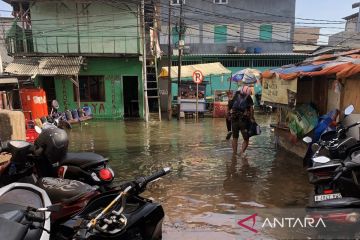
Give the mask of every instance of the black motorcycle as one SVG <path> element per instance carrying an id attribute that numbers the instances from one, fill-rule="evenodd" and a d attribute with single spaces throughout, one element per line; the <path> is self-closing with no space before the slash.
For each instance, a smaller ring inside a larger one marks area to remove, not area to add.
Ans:
<path id="1" fill-rule="evenodd" d="M 1 184 L 6 184 L 17 181 L 20 178 L 31 175 L 34 171 L 38 177 L 57 177 L 78 180 L 91 185 L 97 185 L 104 189 L 110 188 L 114 177 L 114 172 L 108 165 L 108 159 L 98 154 L 89 152 L 67 153 L 68 145 L 68 137 L 65 131 L 55 127 L 53 128 L 44 129 L 36 140 L 34 145 L 24 141 L 12 141 L 2 144 L 3 151 L 6 150 L 12 154 L 10 163 L 0 177 Z"/>
<path id="2" fill-rule="evenodd" d="M 164 211 L 161 205 L 139 196 L 145 190 L 148 183 L 157 179 L 169 173 L 171 168 L 165 168 L 160 171 L 148 177 L 142 177 L 130 182 L 123 184 L 119 191 L 114 191 L 103 193 L 93 198 L 82 211 L 77 214 L 70 220 L 59 226 L 57 230 L 56 239 L 62 240 L 69 239 L 95 239 L 99 240 L 104 239 L 139 240 L 162 239 L 162 223 L 164 216 Z"/>

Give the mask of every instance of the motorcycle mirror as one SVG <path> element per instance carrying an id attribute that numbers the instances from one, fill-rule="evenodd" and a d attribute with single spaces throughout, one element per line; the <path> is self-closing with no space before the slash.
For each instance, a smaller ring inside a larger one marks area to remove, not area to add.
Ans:
<path id="1" fill-rule="evenodd" d="M 312 138 L 308 136 L 307 136 L 303 138 L 303 141 L 308 144 L 310 144 L 312 142 Z"/>
<path id="2" fill-rule="evenodd" d="M 42 130 L 39 126 L 35 126 L 35 130 L 39 135 L 42 131 Z"/>
<path id="3" fill-rule="evenodd" d="M 326 163 L 330 161 L 330 158 L 323 156 L 318 156 L 320 157 L 316 157 L 312 159 L 314 162 L 319 163 Z"/>
<path id="4" fill-rule="evenodd" d="M 55 109 L 59 109 L 59 104 L 57 100 L 53 100 L 52 103 L 52 107 Z"/>
<path id="5" fill-rule="evenodd" d="M 345 110 L 344 113 L 346 116 L 350 115 L 354 110 L 354 106 L 353 105 L 349 105 Z"/>

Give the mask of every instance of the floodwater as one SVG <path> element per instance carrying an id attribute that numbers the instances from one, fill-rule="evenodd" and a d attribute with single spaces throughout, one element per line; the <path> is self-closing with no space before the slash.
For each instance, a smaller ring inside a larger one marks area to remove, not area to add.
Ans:
<path id="1" fill-rule="evenodd" d="M 250 144 L 245 157 L 232 157 L 231 142 L 225 140 L 226 132 L 225 119 L 200 119 L 197 124 L 193 119 L 157 122 L 146 124 L 141 121 L 90 121 L 81 127 L 75 127 L 70 134 L 70 149 L 75 150 L 94 151 L 110 158 L 110 164 L 115 170 L 118 181 L 132 179 L 136 176 L 148 175 L 163 167 L 171 167 L 174 171 L 169 175 L 151 185 L 144 195 L 153 198 L 164 206 L 166 215 L 163 227 L 163 239 L 254 239 L 277 238 L 270 235 L 254 236 L 252 232 L 241 228 L 235 223 L 246 215 L 242 214 L 244 209 L 252 211 L 264 208 L 302 208 L 306 205 L 311 187 L 308 183 L 307 176 L 302 167 L 302 160 L 275 148 L 274 137 L 269 125 L 276 120 L 274 115 L 257 115 L 256 119 L 262 130 L 262 135 L 250 138 Z"/>

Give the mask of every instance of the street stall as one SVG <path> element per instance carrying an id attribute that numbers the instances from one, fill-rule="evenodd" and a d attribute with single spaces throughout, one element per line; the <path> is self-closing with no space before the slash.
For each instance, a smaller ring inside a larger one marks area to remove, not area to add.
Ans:
<path id="1" fill-rule="evenodd" d="M 307 59 L 302 63 L 295 66 L 286 66 L 279 68 L 266 71 L 262 73 L 262 99 L 268 104 L 278 106 L 278 123 L 274 125 L 276 138 L 279 145 L 303 158 L 307 146 L 301 142 L 303 136 L 308 135 L 312 136 L 314 128 L 317 126 L 319 117 L 333 110 L 339 109 L 342 113 L 346 107 L 352 103 L 355 107 L 355 112 L 349 117 L 344 120 L 351 122 L 360 120 L 360 78 L 360 49 L 347 52 L 323 55 Z M 360 128 L 352 129 L 352 136 L 359 139 Z"/>
<path id="2" fill-rule="evenodd" d="M 180 105 L 180 112 L 187 113 L 195 113 L 197 107 L 197 111 L 202 113 L 208 110 L 206 106 L 208 97 L 206 94 L 208 84 L 211 89 L 211 77 L 216 76 L 222 76 L 226 75 L 231 76 L 231 71 L 224 67 L 221 63 L 217 62 L 218 63 L 212 63 L 181 66 L 181 80 L 179 85 L 180 95 L 178 102 Z M 177 85 L 178 71 L 178 66 L 172 66 L 171 71 L 172 83 Z M 168 81 L 168 67 L 162 67 L 160 74 L 161 81 Z M 196 84 L 196 78 L 194 78 L 194 73 L 196 72 L 200 73 L 200 81 Z M 166 89 L 160 89 L 160 91 L 167 93 Z M 166 101 L 161 101 L 161 105 L 166 104 Z M 198 86 L 198 91 L 196 91 L 196 86 Z M 159 84 L 165 86 L 168 84 Z M 177 93 L 173 93 L 173 95 L 177 95 Z"/>

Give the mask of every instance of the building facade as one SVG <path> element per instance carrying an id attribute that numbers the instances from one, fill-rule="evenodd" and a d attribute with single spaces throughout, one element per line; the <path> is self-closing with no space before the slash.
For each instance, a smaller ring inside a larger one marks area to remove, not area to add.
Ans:
<path id="1" fill-rule="evenodd" d="M 142 22 L 140 7 L 140 1 L 127 0 L 123 1 L 80 1 L 75 0 L 53 1 L 19 1 L 7 0 L 13 7 L 17 20 L 23 23 L 20 29 L 12 30 L 13 34 L 8 36 L 8 48 L 15 58 L 5 71 L 19 75 L 25 75 L 34 80 L 36 86 L 42 86 L 46 92 L 48 100 L 57 99 L 60 104 L 60 110 L 72 109 L 89 105 L 95 118 L 113 118 L 122 119 L 128 117 L 138 117 L 143 118 L 146 108 L 146 103 L 144 91 L 144 69 L 142 64 L 144 49 Z"/>
<path id="2" fill-rule="evenodd" d="M 292 52 L 292 45 L 294 29 L 295 13 L 295 0 L 255 0 L 251 1 L 239 0 L 197 0 L 187 1 L 183 0 L 183 11 L 184 31 L 185 48 L 184 54 L 217 54 L 267 52 Z M 171 46 L 176 49 L 179 41 L 178 33 L 180 29 L 179 19 L 180 13 L 180 0 L 171 0 Z M 169 9 L 167 0 L 161 0 L 161 34 L 160 43 L 163 51 L 167 52 L 168 36 L 168 29 Z"/>
<path id="3" fill-rule="evenodd" d="M 333 35 L 329 37 L 329 46 L 341 47 L 348 48 L 360 48 L 360 35 L 359 16 L 359 12 L 342 18 L 347 21 L 346 22 L 344 31 L 342 31 Z M 360 7 L 360 3 L 356 3 L 351 6 L 354 8 L 358 8 Z"/>

